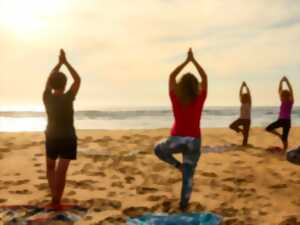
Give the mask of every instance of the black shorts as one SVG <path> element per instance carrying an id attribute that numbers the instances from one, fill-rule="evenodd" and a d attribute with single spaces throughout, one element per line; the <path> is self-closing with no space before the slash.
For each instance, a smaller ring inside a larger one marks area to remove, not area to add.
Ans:
<path id="1" fill-rule="evenodd" d="M 75 138 L 72 138 L 68 139 L 46 139 L 46 153 L 47 157 L 53 160 L 55 160 L 58 158 L 73 160 L 75 160 L 77 157 L 77 139 Z"/>

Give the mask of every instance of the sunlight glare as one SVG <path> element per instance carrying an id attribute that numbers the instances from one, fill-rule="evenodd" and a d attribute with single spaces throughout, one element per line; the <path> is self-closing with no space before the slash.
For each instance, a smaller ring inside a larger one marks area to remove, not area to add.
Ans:
<path id="1" fill-rule="evenodd" d="M 25 35 L 32 34 L 39 31 L 43 29 L 49 25 L 50 19 L 56 15 L 61 8 L 63 0 L 0 0 L 0 25 L 1 25 L 14 32 L 17 34 Z"/>

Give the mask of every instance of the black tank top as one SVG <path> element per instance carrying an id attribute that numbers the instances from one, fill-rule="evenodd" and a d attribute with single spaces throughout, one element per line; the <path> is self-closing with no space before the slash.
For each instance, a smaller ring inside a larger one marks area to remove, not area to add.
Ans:
<path id="1" fill-rule="evenodd" d="M 51 93 L 51 90 L 46 90 L 43 95 L 43 99 L 46 110 L 48 122 L 46 130 L 46 138 L 51 139 L 67 139 L 76 138 L 76 135 L 74 125 L 74 115 L 73 104 L 75 97 L 71 90 L 62 95 L 56 96 Z"/>

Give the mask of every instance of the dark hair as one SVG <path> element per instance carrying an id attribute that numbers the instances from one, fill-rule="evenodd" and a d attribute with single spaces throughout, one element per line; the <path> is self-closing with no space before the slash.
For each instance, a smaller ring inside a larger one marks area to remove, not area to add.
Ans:
<path id="1" fill-rule="evenodd" d="M 176 86 L 176 94 L 184 104 L 188 104 L 194 101 L 198 95 L 199 93 L 199 82 L 197 78 L 192 74 L 190 73 L 185 73 L 187 74 L 183 75 L 179 82 Z"/>
<path id="2" fill-rule="evenodd" d="M 65 74 L 61 72 L 56 72 L 58 73 L 53 74 L 50 80 L 50 84 L 51 88 L 55 90 L 59 90 L 64 89 L 67 81 L 67 78 Z"/>

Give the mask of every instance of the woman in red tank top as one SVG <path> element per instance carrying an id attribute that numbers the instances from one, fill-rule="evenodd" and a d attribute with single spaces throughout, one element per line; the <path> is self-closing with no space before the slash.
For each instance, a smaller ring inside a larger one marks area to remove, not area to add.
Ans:
<path id="1" fill-rule="evenodd" d="M 190 48 L 186 60 L 171 73 L 169 80 L 169 93 L 172 104 L 174 119 L 174 123 L 171 132 L 170 137 L 155 146 L 155 154 L 162 160 L 173 166 L 183 173 L 180 207 L 181 210 L 186 210 L 192 190 L 192 180 L 195 169 L 201 153 L 200 149 L 201 143 L 201 134 L 200 123 L 203 107 L 207 94 L 207 76 L 205 72 L 198 62 L 195 59 L 192 51 Z M 190 73 L 183 75 L 179 82 L 176 82 L 176 78 L 185 66 L 190 62 L 195 66 L 200 75 L 202 81 L 201 84 L 194 75 Z M 183 162 L 179 162 L 172 154 L 182 153 L 183 157 Z"/>

